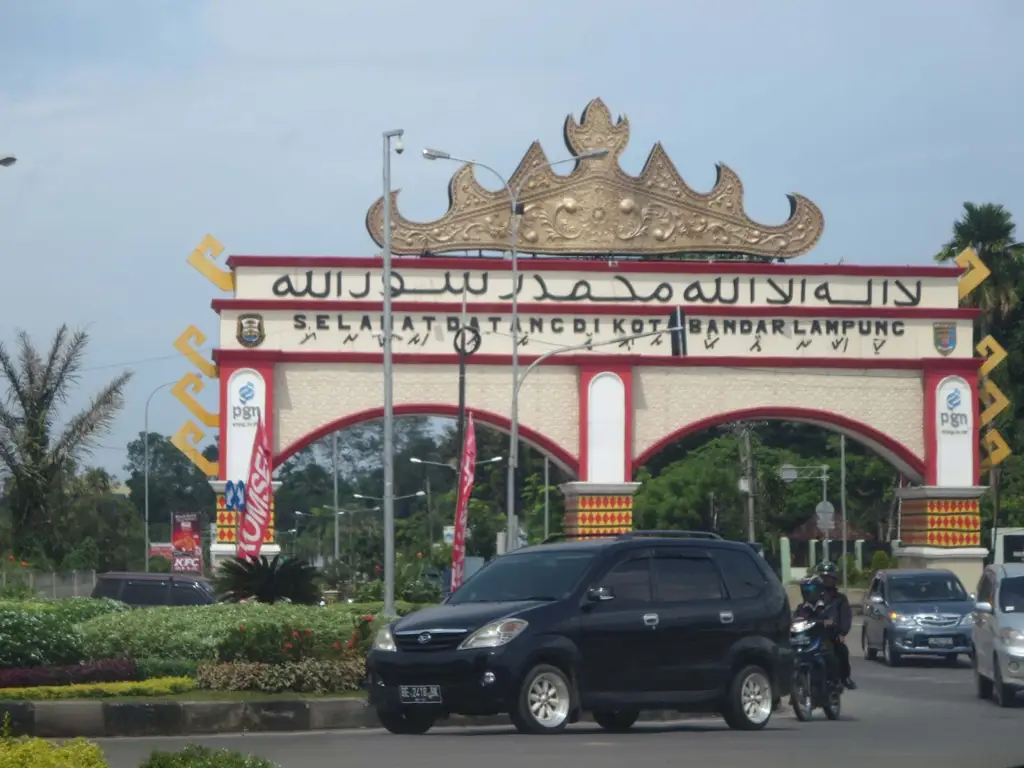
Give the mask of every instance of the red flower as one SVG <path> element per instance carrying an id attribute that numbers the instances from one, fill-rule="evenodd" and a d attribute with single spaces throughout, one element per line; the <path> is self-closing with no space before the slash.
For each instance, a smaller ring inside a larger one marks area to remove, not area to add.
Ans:
<path id="1" fill-rule="evenodd" d="M 381 566 L 378 565 L 374 567 L 377 573 L 380 573 L 382 570 Z"/>
<path id="2" fill-rule="evenodd" d="M 372 622 L 375 618 L 371 615 L 366 615 L 364 616 L 363 617 L 363 621 L 368 622 Z"/>
<path id="3" fill-rule="evenodd" d="M 422 559 L 423 555 L 422 551 L 417 553 L 417 558 L 420 559 Z"/>
<path id="4" fill-rule="evenodd" d="M 240 630 L 238 631 L 243 631 L 245 630 L 245 626 L 244 625 L 240 625 L 238 629 Z"/>
<path id="5" fill-rule="evenodd" d="M 312 634 L 312 630 L 311 628 L 307 628 L 305 631 L 305 633 L 307 636 Z"/>
<path id="6" fill-rule="evenodd" d="M 340 650 L 341 649 L 341 645 L 340 642 L 335 642 L 334 644 L 333 642 L 333 647 Z"/>
<path id="7" fill-rule="evenodd" d="M 11 554 L 8 558 L 9 562 L 13 562 L 15 561 L 15 557 L 12 555 Z"/>
<path id="8" fill-rule="evenodd" d="M 299 633 L 295 631 L 292 632 L 292 636 L 293 638 L 297 638 L 299 637 Z"/>
<path id="9" fill-rule="evenodd" d="M 348 642 L 348 648 L 353 648 L 355 645 L 355 640 L 353 639 Z"/>
<path id="10" fill-rule="evenodd" d="M 22 566 L 20 567 L 28 567 L 28 563 L 25 561 L 21 561 L 20 565 Z"/>
<path id="11" fill-rule="evenodd" d="M 285 650 L 286 649 L 290 649 L 292 648 L 292 644 L 290 642 L 286 642 L 284 645 Z"/>
<path id="12" fill-rule="evenodd" d="M 353 632 L 352 636 L 352 640 L 355 640 L 358 636 L 358 632 Z"/>

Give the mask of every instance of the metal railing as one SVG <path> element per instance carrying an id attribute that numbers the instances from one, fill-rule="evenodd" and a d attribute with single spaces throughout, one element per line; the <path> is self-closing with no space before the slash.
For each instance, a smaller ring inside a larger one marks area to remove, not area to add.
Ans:
<path id="1" fill-rule="evenodd" d="M 24 585 L 37 596 L 43 598 L 61 598 L 91 595 L 96 582 L 96 572 L 92 570 L 85 571 L 51 572 L 28 569 L 20 569 L 15 572 L 3 571 L 0 575 L 0 587 L 4 588 Z"/>

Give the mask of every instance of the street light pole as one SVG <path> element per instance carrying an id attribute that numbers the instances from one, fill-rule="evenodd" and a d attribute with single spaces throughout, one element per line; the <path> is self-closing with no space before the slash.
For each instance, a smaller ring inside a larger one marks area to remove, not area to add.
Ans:
<path id="1" fill-rule="evenodd" d="M 424 149 L 423 156 L 428 160 L 444 159 L 480 167 L 492 173 L 504 186 L 510 202 L 510 250 L 512 287 L 511 291 L 512 337 L 512 357 L 511 361 L 513 385 L 510 420 L 509 454 L 506 495 L 507 518 L 506 549 L 513 550 L 518 539 L 515 530 L 515 475 L 518 462 L 518 426 L 519 339 L 518 294 L 520 290 L 518 264 L 518 232 L 519 198 L 526 183 L 533 174 L 541 170 L 571 162 L 578 163 L 584 160 L 606 156 L 609 150 L 605 149 L 534 166 L 524 176 L 514 194 L 507 180 L 493 168 L 481 162 L 459 158 L 438 150 Z"/>
<path id="2" fill-rule="evenodd" d="M 338 476 L 338 454 L 337 431 L 332 433 L 332 468 L 333 490 L 333 508 L 335 512 L 334 539 L 334 561 L 338 562 L 340 551 L 338 517 L 339 499 Z"/>
<path id="3" fill-rule="evenodd" d="M 150 404 L 153 398 L 159 391 L 176 383 L 172 381 L 160 385 L 151 392 L 146 401 L 144 410 L 144 522 L 145 534 L 144 538 L 145 554 L 144 560 L 145 566 L 145 572 L 149 573 L 150 567 L 149 563 L 150 555 L 150 517 L 149 494 L 149 433 L 149 420 L 148 416 Z"/>
<path id="4" fill-rule="evenodd" d="M 383 227 L 384 231 L 383 268 L 383 392 L 384 417 L 383 422 L 383 476 L 384 490 L 382 499 L 384 532 L 384 600 L 383 613 L 385 617 L 392 618 L 396 615 L 394 606 L 395 578 L 394 464 L 394 425 L 392 371 L 392 327 L 393 323 L 391 294 L 392 260 L 391 195 L 391 140 L 396 139 L 396 150 L 402 151 L 401 138 L 405 131 L 397 129 L 383 132 Z"/>

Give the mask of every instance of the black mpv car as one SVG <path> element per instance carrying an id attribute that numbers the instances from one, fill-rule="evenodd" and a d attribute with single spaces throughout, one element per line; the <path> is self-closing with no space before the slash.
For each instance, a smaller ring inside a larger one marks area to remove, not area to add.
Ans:
<path id="1" fill-rule="evenodd" d="M 631 728 L 641 710 L 666 709 L 682 712 L 719 712 L 733 729 L 763 729 L 781 698 L 789 695 L 793 661 L 789 644 L 790 608 L 784 588 L 763 559 L 746 543 L 730 542 L 706 533 L 640 531 L 613 538 L 536 545 L 511 552 L 488 563 L 442 604 L 400 618 L 378 632 L 367 660 L 369 700 L 384 728 L 395 733 L 423 733 L 448 714 L 479 715 L 507 713 L 518 731 L 533 733 L 558 733 L 588 710 L 600 726 L 611 731 Z"/>

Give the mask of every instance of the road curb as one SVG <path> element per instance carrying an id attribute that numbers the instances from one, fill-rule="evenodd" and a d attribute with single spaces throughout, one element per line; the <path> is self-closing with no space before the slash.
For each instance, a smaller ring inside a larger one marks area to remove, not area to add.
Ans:
<path id="1" fill-rule="evenodd" d="M 163 702 L 151 700 L 136 702 L 72 701 L 0 702 L 0 716 L 10 711 L 13 734 L 52 738 L 91 738 L 204 735 L 252 732 L 291 732 L 380 728 L 373 710 L 363 699 L 339 698 L 253 701 L 232 702 L 188 701 Z M 510 725 L 507 715 L 472 717 L 454 716 L 437 722 L 437 727 L 489 727 Z M 673 711 L 651 711 L 641 714 L 640 722 L 669 722 L 696 717 Z M 776 715 L 788 712 L 788 703 L 783 703 Z M 582 722 L 594 722 L 590 714 L 584 714 Z"/>

